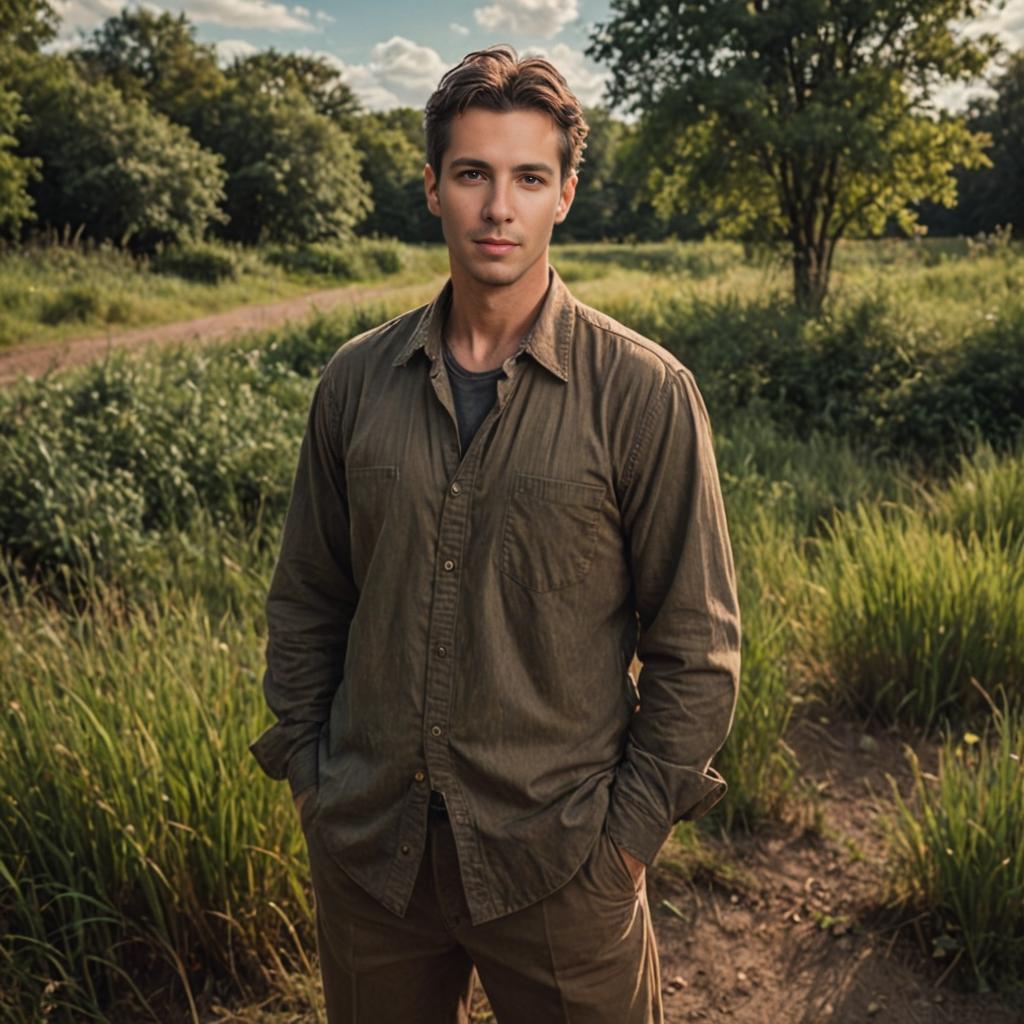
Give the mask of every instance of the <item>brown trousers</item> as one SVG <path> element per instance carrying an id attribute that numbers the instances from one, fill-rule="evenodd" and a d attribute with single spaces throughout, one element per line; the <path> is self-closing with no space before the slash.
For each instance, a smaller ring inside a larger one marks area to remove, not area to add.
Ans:
<path id="1" fill-rule="evenodd" d="M 499 1024 L 663 1024 L 660 971 L 645 884 L 634 882 L 625 860 L 604 828 L 585 862 L 567 884 L 531 906 L 477 926 L 471 924 L 459 874 L 456 848 L 448 819 L 431 811 L 428 841 L 406 917 L 395 916 L 350 879 L 319 841 L 315 820 L 306 835 L 314 893 L 317 945 L 329 1024 L 468 1024 L 475 982 L 480 979 Z"/>

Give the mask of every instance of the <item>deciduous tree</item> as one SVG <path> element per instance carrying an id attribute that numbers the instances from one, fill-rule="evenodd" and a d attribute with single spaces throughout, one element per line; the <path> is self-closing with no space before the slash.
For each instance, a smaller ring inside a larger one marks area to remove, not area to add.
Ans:
<path id="1" fill-rule="evenodd" d="M 999 47 L 992 34 L 968 38 L 955 32 L 956 24 L 1001 4 L 971 0 L 611 0 L 611 19 L 595 27 L 587 53 L 610 67 L 609 101 L 639 115 L 649 157 L 647 186 L 660 208 L 694 210 L 716 232 L 748 238 L 784 241 L 791 253 L 795 299 L 807 312 L 819 312 L 828 289 L 835 245 L 844 234 L 878 234 L 893 220 L 910 232 L 915 220 L 912 204 L 928 199 L 950 206 L 956 199 L 955 168 L 984 166 L 986 135 L 969 131 L 962 119 L 937 111 L 933 97 L 941 85 L 979 75 Z"/>

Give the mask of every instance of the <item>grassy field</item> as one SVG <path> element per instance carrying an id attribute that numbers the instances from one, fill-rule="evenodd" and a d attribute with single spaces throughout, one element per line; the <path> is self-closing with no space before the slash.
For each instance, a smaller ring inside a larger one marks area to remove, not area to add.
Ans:
<path id="1" fill-rule="evenodd" d="M 0 251 L 0 348 L 110 333 L 131 328 L 174 322 L 225 311 L 241 305 L 291 298 L 316 290 L 381 280 L 399 284 L 415 282 L 444 271 L 447 265 L 443 248 L 398 246 L 391 242 L 359 241 L 342 245 L 310 245 L 299 248 L 269 247 L 258 249 L 209 244 L 166 252 L 154 257 L 138 257 L 109 245 L 62 245 L 51 242 Z"/>
<path id="2" fill-rule="evenodd" d="M 261 775 L 245 746 L 269 721 L 260 690 L 264 636 L 262 608 L 316 368 L 348 337 L 400 311 L 383 302 L 201 350 L 179 346 L 133 359 L 123 356 L 0 393 L 0 661 L 0 792 L 0 1012 L 14 1020 L 159 1019 L 168 1000 L 197 1022 L 213 1003 L 301 1012 L 315 994 L 311 908 L 301 834 L 287 792 Z M 835 295 L 821 321 L 806 322 L 790 307 L 786 265 L 727 243 L 556 247 L 552 259 L 577 296 L 668 346 L 694 371 L 711 414 L 737 569 L 744 626 L 741 698 L 733 731 L 717 763 L 730 783 L 729 798 L 698 826 L 679 826 L 677 838 L 695 853 L 716 835 L 746 833 L 798 818 L 813 801 L 789 735 L 811 705 L 841 718 L 945 743 L 939 772 L 916 771 L 914 793 L 891 798 L 890 886 L 878 889 L 878 906 L 915 919 L 925 951 L 941 950 L 953 965 L 944 984 L 1014 993 L 1024 980 L 1024 908 L 1024 418 L 1024 253 L 1011 248 L 972 254 L 951 243 L 850 243 L 839 252 Z M 212 288 L 218 302 L 242 295 L 248 276 Z M 111 293 L 97 268 L 86 275 L 101 296 Z M 183 285 L 170 310 L 188 307 L 192 285 Z M 400 273 L 416 274 L 421 253 L 405 257 Z M 0 268 L 0 291 L 16 276 L 10 260 Z"/>

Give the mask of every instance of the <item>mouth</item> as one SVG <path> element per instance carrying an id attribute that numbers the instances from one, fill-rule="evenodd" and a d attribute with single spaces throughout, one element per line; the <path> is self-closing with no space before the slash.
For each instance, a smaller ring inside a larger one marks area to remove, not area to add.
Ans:
<path id="1" fill-rule="evenodd" d="M 519 246 L 515 243 L 508 240 L 487 238 L 485 239 L 475 240 L 474 243 L 479 249 L 486 253 L 494 255 L 501 255 L 510 252 Z"/>

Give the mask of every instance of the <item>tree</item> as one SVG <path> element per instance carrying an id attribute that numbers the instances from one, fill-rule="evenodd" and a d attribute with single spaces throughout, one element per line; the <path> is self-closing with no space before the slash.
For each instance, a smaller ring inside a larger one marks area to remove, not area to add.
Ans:
<path id="1" fill-rule="evenodd" d="M 126 99 L 109 83 L 87 84 L 62 57 L 35 60 L 18 84 L 28 119 L 20 134 L 21 154 L 42 159 L 42 175 L 31 190 L 40 221 L 54 226 L 83 225 L 89 237 L 110 239 L 139 251 L 152 251 L 158 244 L 200 238 L 210 222 L 223 218 L 217 207 L 223 196 L 224 175 L 218 156 L 203 149 L 183 127 L 152 111 L 142 99 Z"/>
<path id="2" fill-rule="evenodd" d="M 252 90 L 245 78 L 230 74 L 228 89 L 218 99 L 202 140 L 223 155 L 227 174 L 225 209 L 230 218 L 224 233 L 243 242 L 299 242 L 347 238 L 371 208 L 369 185 L 361 177 L 360 157 L 349 135 L 328 118 L 318 114 L 307 97 L 293 84 L 281 90 Z"/>
<path id="3" fill-rule="evenodd" d="M 296 89 L 306 97 L 316 112 L 332 121 L 345 131 L 353 131 L 361 106 L 353 91 L 342 79 L 338 71 L 324 57 L 281 52 L 271 49 L 236 58 L 229 72 L 234 80 L 244 83 L 251 89 L 265 91 L 277 97 L 283 96 L 291 89 Z"/>
<path id="4" fill-rule="evenodd" d="M 646 186 L 659 209 L 693 210 L 717 233 L 786 243 L 792 256 L 794 298 L 805 311 L 817 314 L 827 294 L 835 245 L 845 234 L 879 234 L 892 218 L 908 233 L 916 223 L 912 205 L 926 199 L 952 206 L 956 196 L 955 168 L 985 166 L 986 135 L 969 131 L 962 119 L 935 111 L 933 97 L 939 85 L 979 75 L 999 48 L 993 35 L 959 38 L 951 26 L 992 6 L 982 0 L 704 0 L 697 4 L 681 0 L 611 0 L 612 18 L 594 29 L 587 54 L 611 66 L 610 101 L 638 114 L 649 159 Z"/>
<path id="5" fill-rule="evenodd" d="M 359 226 L 360 233 L 392 236 L 410 242 L 444 240 L 439 219 L 430 214 L 426 204 L 423 182 L 423 169 L 425 162 L 425 140 L 422 123 L 423 113 L 413 108 L 398 108 L 390 111 L 366 113 L 356 120 L 354 128 L 355 142 L 363 156 L 363 174 L 371 188 L 373 209 Z"/>
<path id="6" fill-rule="evenodd" d="M 25 51 L 36 51 L 40 45 L 53 39 L 56 35 L 59 19 L 53 5 L 47 0 L 0 0 L 0 63 L 5 49 L 12 46 Z"/>
<path id="7" fill-rule="evenodd" d="M 157 111 L 194 132 L 201 131 L 207 109 L 225 89 L 227 82 L 218 64 L 214 46 L 197 42 L 194 28 L 182 12 L 177 17 L 167 12 L 156 14 L 144 7 L 123 9 L 120 14 L 106 20 L 84 45 L 72 51 L 69 56 L 87 80 L 94 83 L 108 80 L 129 100 L 145 100 Z"/>
<path id="8" fill-rule="evenodd" d="M 1024 233 L 1024 50 L 1019 50 L 1010 57 L 1006 67 L 994 82 L 995 94 L 976 101 L 972 104 L 969 116 L 970 127 L 991 134 L 994 143 L 988 155 L 993 165 L 990 170 L 965 172 L 960 178 L 962 211 L 964 218 L 963 229 L 967 233 L 988 232 L 1001 225 L 1012 224 L 1018 234 Z"/>
<path id="9" fill-rule="evenodd" d="M 23 222 L 34 217 L 32 202 L 27 189 L 30 179 L 38 177 L 39 160 L 28 157 L 18 157 L 14 151 L 17 141 L 15 130 L 27 120 L 20 112 L 20 103 L 17 95 L 0 87 L 0 233 L 17 234 Z"/>

